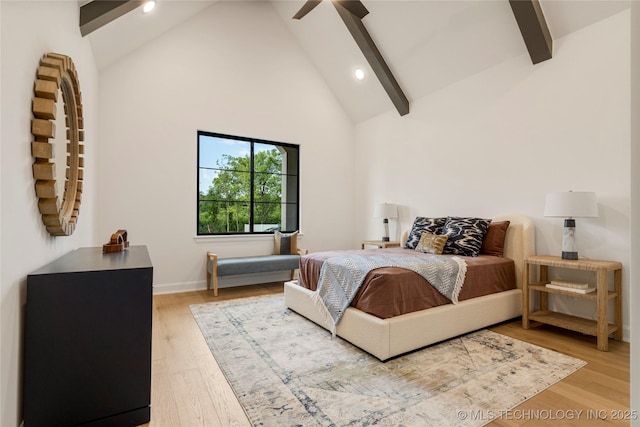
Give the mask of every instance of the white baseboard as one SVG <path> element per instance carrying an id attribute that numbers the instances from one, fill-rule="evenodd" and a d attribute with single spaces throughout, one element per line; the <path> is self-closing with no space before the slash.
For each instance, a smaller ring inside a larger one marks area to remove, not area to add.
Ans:
<path id="1" fill-rule="evenodd" d="M 153 294 L 156 295 L 168 294 L 206 290 L 206 281 L 195 281 L 193 282 L 182 282 L 159 284 L 153 284 Z"/>
<path id="2" fill-rule="evenodd" d="M 219 278 L 218 287 L 222 288 L 273 282 L 282 282 L 290 280 L 290 271 L 279 272 L 225 276 Z M 207 290 L 205 279 L 200 281 L 180 282 L 157 284 L 153 284 L 153 294 L 156 295 Z"/>

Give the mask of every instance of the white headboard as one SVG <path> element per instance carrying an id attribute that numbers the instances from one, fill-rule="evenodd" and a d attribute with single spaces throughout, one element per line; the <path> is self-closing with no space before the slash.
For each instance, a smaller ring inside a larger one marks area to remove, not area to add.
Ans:
<path id="1" fill-rule="evenodd" d="M 515 264 L 516 283 L 518 288 L 522 288 L 523 270 L 524 260 L 530 256 L 535 255 L 535 238 L 534 225 L 529 217 L 519 214 L 507 214 L 497 215 L 492 218 L 493 221 L 511 221 L 506 233 L 504 256 L 513 259 Z M 405 230 L 401 236 L 401 246 L 405 246 L 410 230 Z"/>

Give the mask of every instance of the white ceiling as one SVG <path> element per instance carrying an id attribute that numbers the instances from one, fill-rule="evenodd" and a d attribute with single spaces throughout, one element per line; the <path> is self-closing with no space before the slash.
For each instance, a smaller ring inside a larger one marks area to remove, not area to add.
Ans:
<path id="1" fill-rule="evenodd" d="M 88 36 L 97 65 L 99 69 L 106 67 L 121 58 L 129 54 L 165 32 L 194 16 L 217 2 L 213 0 L 159 0 L 153 11 L 147 14 L 142 12 L 142 8 L 138 8 L 126 14 L 93 32 Z"/>
<path id="2" fill-rule="evenodd" d="M 528 53 L 507 0 L 362 0 L 370 13 L 362 20 L 409 100 L 417 99 L 513 57 Z M 345 110 L 356 124 L 381 113 L 395 109 L 332 5 L 326 0 L 299 21 L 291 19 L 305 0 L 271 0 L 274 9 L 326 81 Z M 99 68 L 103 68 L 208 7 L 215 7 L 216 0 L 160 0 L 152 13 L 145 15 L 137 9 L 88 35 Z M 617 13 L 629 7 L 629 0 L 540 0 L 552 37 L 556 39 Z M 353 79 L 353 69 L 362 67 L 368 75 L 362 82 Z"/>

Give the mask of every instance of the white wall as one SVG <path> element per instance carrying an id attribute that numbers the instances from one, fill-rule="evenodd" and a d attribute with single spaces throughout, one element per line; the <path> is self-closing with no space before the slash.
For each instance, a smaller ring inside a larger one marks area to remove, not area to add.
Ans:
<path id="1" fill-rule="evenodd" d="M 625 11 L 554 42 L 554 58 L 534 66 L 526 53 L 412 103 L 410 114 L 402 118 L 392 111 L 356 126 L 356 159 L 357 217 L 366 219 L 359 228 L 355 239 L 378 237 L 380 220 L 371 218 L 374 204 L 383 201 L 400 204 L 399 228 L 409 228 L 416 215 L 432 216 L 449 215 L 489 217 L 497 213 L 519 212 L 531 216 L 536 224 L 537 253 L 560 254 L 563 219 L 543 217 L 545 194 L 554 191 L 596 191 L 601 216 L 596 219 L 578 219 L 576 238 L 580 257 L 616 260 L 623 262 L 624 336 L 629 339 L 630 203 L 630 107 L 629 12 Z M 556 300 L 559 309 L 586 317 L 593 316 L 593 305 L 577 299 Z"/>
<path id="2" fill-rule="evenodd" d="M 97 71 L 88 42 L 81 39 L 78 27 L 78 9 L 76 1 L 4 1 L 0 2 L 1 14 L 1 106 L 1 184 L 2 204 L 0 209 L 1 261 L 1 353 L 0 388 L 1 413 L 0 426 L 18 426 L 21 418 L 23 323 L 26 283 L 27 274 L 77 247 L 95 245 L 96 202 L 97 148 Z M 31 168 L 33 162 L 30 150 L 31 135 L 30 131 L 31 105 L 35 75 L 41 56 L 50 51 L 66 54 L 73 59 L 78 71 L 84 107 L 86 149 L 83 199 L 77 229 L 71 237 L 50 237 L 42 224 L 37 205 Z"/>
<path id="3" fill-rule="evenodd" d="M 631 80 L 631 154 L 630 158 L 631 174 L 631 254 L 630 263 L 635 266 L 631 271 L 629 283 L 638 283 L 640 260 L 640 132 L 640 120 L 636 119 L 640 116 L 640 81 L 637 77 L 640 73 L 640 3 L 631 1 L 631 76 L 637 76 Z M 631 325 L 637 325 L 631 329 L 631 353 L 630 357 L 631 365 L 631 385 L 630 408 L 640 411 L 640 356 L 640 326 L 640 292 L 637 286 L 630 286 Z M 631 426 L 640 426 L 640 419 L 631 420 Z"/>
<path id="4" fill-rule="evenodd" d="M 394 111 L 353 127 L 327 87 L 267 4 L 239 2 L 219 4 L 100 73 L 100 86 L 88 43 L 80 38 L 76 2 L 1 1 L 0 6 L 1 31 L 0 198 L 0 300 L 0 426 L 17 426 L 21 417 L 22 336 L 26 274 L 76 247 L 102 244 L 118 228 L 127 228 L 132 244 L 147 244 L 155 266 L 154 284 L 164 290 L 204 287 L 204 251 L 214 250 L 225 256 L 269 252 L 271 240 L 228 238 L 194 240 L 196 215 L 196 129 L 200 129 L 302 144 L 302 245 L 314 251 L 355 246 L 363 238 L 378 238 L 381 220 L 372 217 L 373 205 L 384 200 L 402 205 L 400 225 L 407 228 L 415 215 L 490 215 L 517 210 L 535 218 L 539 253 L 560 252 L 562 220 L 541 217 L 546 192 L 570 189 L 597 191 L 602 215 L 598 219 L 578 220 L 578 243 L 581 256 L 623 261 L 625 301 L 638 295 L 629 291 L 631 230 L 636 250 L 639 232 L 630 229 L 629 209 L 638 197 L 631 197 L 631 169 L 629 164 L 630 114 L 637 115 L 637 98 L 629 111 L 629 13 L 623 13 L 555 42 L 554 59 L 532 67 L 527 54 L 412 103 L 412 113 L 400 119 Z M 85 112 L 87 154 L 84 195 L 78 230 L 70 238 L 50 238 L 41 225 L 33 188 L 29 142 L 33 77 L 41 54 L 52 50 L 71 55 L 78 68 Z M 632 358 L 632 407 L 638 409 L 638 369 Z M 629 330 L 629 306 L 625 305 L 625 337 Z M 631 162 L 638 156 L 636 143 Z M 454 163 L 465 170 L 456 173 Z"/>
<path id="5" fill-rule="evenodd" d="M 197 159 L 196 130 L 202 130 L 300 144 L 301 166 L 301 246 L 314 251 L 348 246 L 354 240 L 353 163 L 353 126 L 330 90 L 287 31 L 270 5 L 265 2 L 220 2 L 100 72 L 100 135 L 99 232 L 105 241 L 118 228 L 128 229 L 130 243 L 147 245 L 154 265 L 154 292 L 161 292 L 205 288 L 205 252 L 212 249 L 223 257 L 270 253 L 273 248 L 272 237 L 227 237 L 196 239 L 196 165 Z"/>

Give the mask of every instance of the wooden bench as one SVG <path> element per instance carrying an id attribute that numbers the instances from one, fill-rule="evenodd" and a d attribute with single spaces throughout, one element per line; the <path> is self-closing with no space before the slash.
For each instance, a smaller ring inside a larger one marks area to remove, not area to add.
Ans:
<path id="1" fill-rule="evenodd" d="M 299 255 L 271 255 L 231 258 L 219 259 L 217 255 L 209 251 L 207 253 L 206 271 L 207 289 L 213 289 L 215 297 L 218 295 L 218 278 L 222 276 L 271 272 L 291 270 L 290 280 L 294 278 L 295 270 L 299 268 L 300 255 L 304 255 L 306 251 L 299 250 Z"/>

